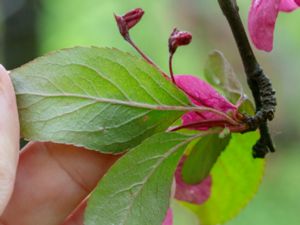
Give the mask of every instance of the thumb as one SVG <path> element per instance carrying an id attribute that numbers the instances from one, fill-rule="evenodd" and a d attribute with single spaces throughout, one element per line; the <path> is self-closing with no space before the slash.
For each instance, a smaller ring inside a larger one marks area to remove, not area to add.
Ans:
<path id="1" fill-rule="evenodd" d="M 19 126 L 18 115 L 17 111 L 16 100 L 13 88 L 8 72 L 0 64 L 0 215 L 2 214 L 8 202 L 12 192 L 14 183 L 17 165 L 18 161 L 19 149 Z"/>

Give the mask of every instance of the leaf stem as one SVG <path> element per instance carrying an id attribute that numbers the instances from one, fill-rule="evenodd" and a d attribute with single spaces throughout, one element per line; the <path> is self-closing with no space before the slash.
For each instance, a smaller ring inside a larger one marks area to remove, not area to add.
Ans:
<path id="1" fill-rule="evenodd" d="M 123 38 L 143 57 L 142 58 L 151 65 L 153 66 L 160 71 L 160 72 L 164 77 L 169 78 L 167 74 L 159 67 L 144 53 L 134 42 L 130 37 L 129 35 L 128 35 Z"/>
<path id="2" fill-rule="evenodd" d="M 16 92 L 16 95 L 31 95 L 35 96 L 52 98 L 61 97 L 69 97 L 85 99 L 93 101 L 95 103 L 106 103 L 116 105 L 122 105 L 130 107 L 138 108 L 142 108 L 151 110 L 168 111 L 178 111 L 189 112 L 193 111 L 194 112 L 211 112 L 221 116 L 227 121 L 232 124 L 238 124 L 238 123 L 225 113 L 217 110 L 213 108 L 201 106 L 177 105 L 157 105 L 139 102 L 119 100 L 119 99 L 104 98 L 100 97 L 85 95 L 69 93 L 58 93 L 56 94 L 32 92 Z M 18 108 L 21 109 L 23 108 Z"/>
<path id="3" fill-rule="evenodd" d="M 173 64 L 172 66 L 173 62 L 173 55 L 175 54 L 171 53 L 170 52 L 169 59 L 169 69 L 171 78 L 173 83 L 176 85 L 176 84 L 173 71 Z"/>
<path id="4" fill-rule="evenodd" d="M 267 124 L 267 120 L 271 121 L 274 117 L 276 103 L 275 92 L 272 87 L 270 79 L 265 75 L 258 62 L 253 52 L 245 30 L 239 14 L 239 10 L 235 0 L 218 0 L 220 7 L 230 26 L 238 48 L 243 64 L 247 79 L 248 84 L 254 98 L 256 107 L 256 114 L 252 117 L 247 117 L 246 121 L 250 128 L 249 130 L 255 130 L 259 127 L 261 137 L 253 147 L 253 157 L 263 158 L 269 151 L 274 152 L 275 151 Z"/>
<path id="5" fill-rule="evenodd" d="M 193 122 L 186 124 L 174 127 L 173 127 L 168 131 L 176 131 L 181 129 L 196 128 L 194 129 L 203 128 L 205 131 L 205 128 L 216 127 L 220 127 L 224 128 L 228 127 L 232 132 L 240 132 L 245 130 L 245 124 L 240 124 L 240 126 L 237 126 L 237 124 L 233 124 L 228 121 L 225 119 L 219 119 L 215 120 L 205 120 L 201 121 Z"/>

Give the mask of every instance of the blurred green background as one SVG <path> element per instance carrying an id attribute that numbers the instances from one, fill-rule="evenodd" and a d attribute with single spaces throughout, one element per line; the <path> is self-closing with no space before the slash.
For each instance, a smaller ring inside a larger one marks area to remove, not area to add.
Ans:
<path id="1" fill-rule="evenodd" d="M 138 45 L 163 69 L 167 72 L 167 61 L 168 55 L 167 40 L 170 33 L 174 27 L 193 32 L 193 43 L 188 47 L 182 48 L 177 52 L 174 62 L 174 71 L 178 74 L 203 74 L 203 67 L 207 54 L 214 49 L 218 49 L 222 51 L 234 67 L 241 80 L 245 85 L 245 78 L 240 59 L 228 26 L 218 6 L 217 1 L 199 0 L 155 0 L 151 1 L 131 0 L 5 0 L 0 1 L 0 62 L 10 70 L 38 56 L 57 49 L 81 45 L 91 45 L 115 47 L 136 54 L 122 39 L 119 34 L 113 17 L 113 13 L 121 14 L 135 7 L 140 7 L 147 11 L 142 21 L 132 30 L 131 35 Z M 231 225 L 300 225 L 300 138 L 300 119 L 298 111 L 300 107 L 299 101 L 300 97 L 299 85 L 300 81 L 300 31 L 299 27 L 300 15 L 300 9 L 290 14 L 280 14 L 276 28 L 275 43 L 275 48 L 273 52 L 268 54 L 256 51 L 258 57 L 267 74 L 270 76 L 277 91 L 278 109 L 275 120 L 272 124 L 272 134 L 278 149 L 276 153 L 268 156 L 266 174 L 258 193 L 253 200 L 241 213 L 238 217 L 227 223 Z M 238 0 L 242 17 L 246 25 L 250 0 L 246 1 Z"/>

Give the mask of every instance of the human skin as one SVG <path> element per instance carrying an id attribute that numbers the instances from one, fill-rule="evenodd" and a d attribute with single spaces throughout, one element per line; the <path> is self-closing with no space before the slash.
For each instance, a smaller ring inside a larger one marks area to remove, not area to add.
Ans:
<path id="1" fill-rule="evenodd" d="M 69 145 L 49 143 L 31 142 L 23 149 L 19 152 L 19 125 L 15 95 L 8 72 L 0 65 L 0 216 L 0 225 L 30 225 L 34 224 L 53 225 L 83 225 L 83 213 L 86 205 L 85 200 L 101 178 L 110 167 L 119 157 L 100 153 Z"/>

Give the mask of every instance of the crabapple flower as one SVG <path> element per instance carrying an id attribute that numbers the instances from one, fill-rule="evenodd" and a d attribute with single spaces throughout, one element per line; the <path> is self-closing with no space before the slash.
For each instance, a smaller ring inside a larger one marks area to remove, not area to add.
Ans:
<path id="1" fill-rule="evenodd" d="M 192 103 L 198 106 L 203 106 L 208 107 L 232 116 L 237 115 L 243 116 L 238 112 L 238 107 L 233 104 L 215 90 L 211 85 L 195 76 L 189 75 L 176 75 L 175 78 L 176 84 L 180 89 L 186 93 Z M 228 123 L 221 115 L 208 111 L 204 112 L 188 112 L 182 116 L 183 126 L 181 127 L 188 128 L 198 130 L 206 130 L 212 127 L 226 127 L 233 131 L 238 130 L 239 123 L 237 120 L 235 125 Z M 234 120 L 238 119 L 233 117 L 232 119 Z"/>
<path id="2" fill-rule="evenodd" d="M 248 20 L 248 27 L 251 39 L 254 44 L 258 49 L 263 50 L 268 52 L 273 49 L 273 38 L 276 20 L 278 15 L 280 11 L 286 12 L 290 12 L 300 7 L 300 0 L 252 0 L 251 8 L 250 8 Z"/>
<path id="3" fill-rule="evenodd" d="M 211 193 L 212 179 L 210 175 L 201 182 L 202 183 L 196 184 L 188 184 L 183 181 L 182 176 L 182 169 L 184 162 L 185 161 L 187 157 L 183 156 L 178 165 L 175 173 L 176 187 L 175 198 L 178 200 L 184 201 L 195 204 L 202 204 L 209 198 Z"/>
<path id="4" fill-rule="evenodd" d="M 188 75 L 173 75 L 172 62 L 173 56 L 177 48 L 180 46 L 188 45 L 192 39 L 192 34 L 188 32 L 178 30 L 176 27 L 171 34 L 169 38 L 169 68 L 172 81 L 176 86 L 186 93 L 186 94 L 190 99 L 192 103 L 198 106 L 202 106 L 206 107 L 211 108 L 223 114 L 223 115 L 218 114 L 215 112 L 208 111 L 200 113 L 198 112 L 188 112 L 182 117 L 183 125 L 172 129 L 175 130 L 183 128 L 187 128 L 199 130 L 206 130 L 212 127 L 221 127 L 232 128 L 231 131 L 241 131 L 242 127 L 236 127 L 232 127 L 233 124 L 229 124 L 223 116 L 231 113 L 234 118 L 232 118 L 231 123 L 233 120 L 235 126 L 239 126 L 239 121 L 235 121 L 238 118 L 234 116 L 240 115 L 237 106 L 234 105 L 221 95 L 210 85 L 206 82 L 194 76 Z"/>

